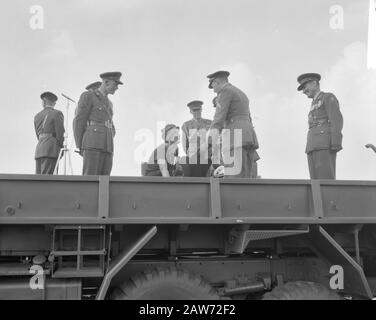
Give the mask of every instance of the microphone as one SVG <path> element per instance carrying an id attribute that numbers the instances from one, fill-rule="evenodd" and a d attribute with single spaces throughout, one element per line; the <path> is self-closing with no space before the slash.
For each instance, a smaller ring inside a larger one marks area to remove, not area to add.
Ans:
<path id="1" fill-rule="evenodd" d="M 75 101 L 66 95 L 62 93 L 61 95 L 65 98 L 74 103 L 77 103 Z"/>

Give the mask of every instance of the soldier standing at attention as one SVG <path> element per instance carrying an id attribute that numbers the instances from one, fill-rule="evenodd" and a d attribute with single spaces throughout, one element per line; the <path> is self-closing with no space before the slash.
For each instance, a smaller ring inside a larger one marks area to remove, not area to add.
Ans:
<path id="1" fill-rule="evenodd" d="M 189 160 L 189 176 L 194 177 L 206 177 L 209 169 L 211 165 L 211 161 L 201 159 L 200 154 L 200 145 L 205 142 L 207 132 L 211 125 L 211 120 L 206 119 L 202 118 L 202 110 L 203 102 L 196 100 L 191 102 L 187 104 L 193 117 L 192 119 L 184 123 L 182 127 L 182 134 L 183 132 L 182 142 L 183 148 Z"/>
<path id="2" fill-rule="evenodd" d="M 197 152 L 197 148 L 201 145 L 197 141 L 197 147 L 190 150 L 190 140 L 193 140 L 193 145 L 196 145 L 196 140 L 200 140 L 199 131 L 201 130 L 205 131 L 209 130 L 211 124 L 211 120 L 206 119 L 202 118 L 202 111 L 203 101 L 193 101 L 187 104 L 193 117 L 192 119 L 184 123 L 182 127 L 183 137 L 182 143 L 185 153 L 189 156 L 195 155 Z M 206 138 L 206 132 L 204 136 Z"/>
<path id="3" fill-rule="evenodd" d="M 54 108 L 58 99 L 56 95 L 50 92 L 46 92 L 41 95 L 43 106 L 43 110 L 34 117 L 34 126 L 38 141 L 35 153 L 36 167 L 36 174 L 53 174 L 58 158 L 60 150 L 63 146 L 64 140 L 64 116 L 62 112 L 54 109 Z"/>
<path id="4" fill-rule="evenodd" d="M 215 116 L 207 137 L 212 137 L 213 146 L 219 138 L 219 133 L 221 133 L 221 146 L 222 160 L 224 164 L 224 173 L 225 177 L 242 178 L 251 178 L 253 170 L 252 167 L 258 157 L 256 150 L 259 148 L 257 137 L 252 122 L 249 105 L 249 99 L 241 90 L 229 83 L 228 78 L 230 73 L 226 71 L 219 71 L 208 76 L 209 80 L 209 88 L 213 90 L 217 95 L 215 100 L 216 106 Z M 213 161 L 214 166 L 218 164 Z M 213 154 L 216 153 L 213 148 Z"/>
<path id="5" fill-rule="evenodd" d="M 83 157 L 83 175 L 110 175 L 112 169 L 114 145 L 113 144 L 113 139 L 115 135 L 115 130 L 112 119 L 113 117 L 113 106 L 111 102 L 108 98 L 109 93 L 113 95 L 118 89 L 118 85 L 124 84 L 120 80 L 122 74 L 119 72 L 110 72 L 99 75 L 103 81 L 98 89 L 84 92 L 81 96 L 77 106 L 75 117 L 73 123 L 73 127 L 76 145 Z"/>
<path id="6" fill-rule="evenodd" d="M 299 86 L 297 91 L 302 91 L 307 97 L 313 100 L 309 116 L 309 128 L 307 140 L 306 152 L 308 156 L 308 162 L 311 179 L 336 179 L 336 160 L 337 154 L 342 148 L 342 138 L 343 120 L 338 101 L 334 94 L 330 93 L 325 93 L 320 90 L 320 85 L 321 75 L 314 73 L 308 73 L 298 77 Z"/>

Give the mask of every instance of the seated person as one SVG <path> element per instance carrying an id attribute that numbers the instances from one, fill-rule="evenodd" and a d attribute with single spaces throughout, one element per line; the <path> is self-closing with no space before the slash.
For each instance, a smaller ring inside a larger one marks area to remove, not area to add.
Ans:
<path id="1" fill-rule="evenodd" d="M 164 143 L 157 147 L 153 152 L 147 164 L 145 172 L 145 176 L 161 176 L 166 177 L 181 176 L 181 171 L 179 170 L 178 159 L 178 145 L 180 142 L 180 130 L 177 126 L 172 124 L 168 124 L 162 131 L 162 138 L 164 141 Z"/>

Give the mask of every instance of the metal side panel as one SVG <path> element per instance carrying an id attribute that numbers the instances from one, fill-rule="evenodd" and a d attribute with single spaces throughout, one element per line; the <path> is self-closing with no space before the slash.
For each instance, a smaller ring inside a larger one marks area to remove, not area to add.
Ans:
<path id="1" fill-rule="evenodd" d="M 361 266 L 350 256 L 346 252 L 321 226 L 312 226 L 310 234 L 308 236 L 317 252 L 323 256 L 330 264 L 335 265 L 342 266 L 344 270 L 344 281 L 345 291 L 351 293 L 367 297 L 372 299 L 373 295 L 363 270 Z"/>
<path id="2" fill-rule="evenodd" d="M 45 279 L 44 289 L 40 289 L 32 290 L 30 287 L 30 277 L 26 277 L 24 278 L 11 278 L 5 279 L 0 282 L 0 300 L 81 300 L 82 290 L 82 281 L 79 279 Z"/>
<path id="3" fill-rule="evenodd" d="M 367 218 L 376 218 L 376 188 L 372 185 L 360 182 L 354 183 L 349 183 L 345 185 L 341 185 L 321 182 L 321 188 L 323 207 L 325 217 L 330 218 L 352 218 L 356 217 Z"/>
<path id="4" fill-rule="evenodd" d="M 316 224 L 333 223 L 376 223 L 376 182 L 366 181 L 348 181 L 233 179 L 185 178 L 117 177 L 104 177 L 17 175 L 0 175 L 0 224 L 67 224 L 67 220 L 73 224 L 133 224 L 138 223 L 151 225 L 161 223 L 171 224 L 182 223 L 188 224 L 279 223 Z"/>
<path id="5" fill-rule="evenodd" d="M 76 219 L 81 218 L 85 219 L 98 217 L 99 180 L 66 179 L 26 179 L 20 180 L 18 179 L 0 180 L 0 222 L 4 219 L 12 219 L 16 220 L 31 219 L 68 218 Z"/>
<path id="6" fill-rule="evenodd" d="M 312 202 L 311 187 L 310 183 L 305 183 L 289 181 L 288 183 L 271 183 L 261 182 L 249 184 L 245 184 L 240 182 L 228 181 L 224 180 L 220 185 L 221 191 L 222 215 L 225 218 L 243 218 L 247 217 L 268 219 L 273 218 L 307 218 L 312 217 L 313 206 Z"/>
<path id="7" fill-rule="evenodd" d="M 146 219 L 159 218 L 209 218 L 210 202 L 210 185 L 206 179 L 198 180 L 195 181 L 182 179 L 167 179 L 163 182 L 159 179 L 152 180 L 124 181 L 119 182 L 115 181 L 111 182 L 110 189 L 110 218 L 142 218 Z"/>

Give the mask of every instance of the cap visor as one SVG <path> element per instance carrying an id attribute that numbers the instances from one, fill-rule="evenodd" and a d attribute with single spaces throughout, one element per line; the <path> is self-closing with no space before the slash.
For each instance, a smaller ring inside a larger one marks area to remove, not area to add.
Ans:
<path id="1" fill-rule="evenodd" d="M 302 83 L 300 85 L 297 90 L 300 91 L 302 91 L 307 83 L 311 81 L 312 80 L 307 80 Z"/>

